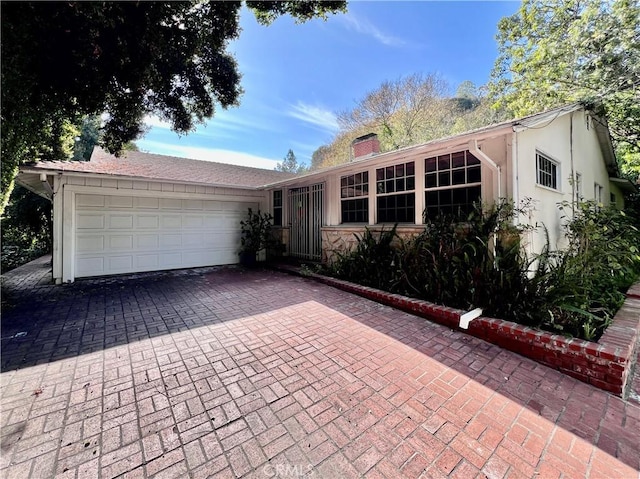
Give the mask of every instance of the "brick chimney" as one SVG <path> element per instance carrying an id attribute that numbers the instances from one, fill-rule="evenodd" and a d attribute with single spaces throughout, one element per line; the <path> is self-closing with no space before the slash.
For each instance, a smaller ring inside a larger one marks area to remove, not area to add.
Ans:
<path id="1" fill-rule="evenodd" d="M 370 133 L 368 134 L 357 138 L 352 142 L 353 156 L 353 161 L 358 160 L 374 156 L 380 152 L 380 144 L 376 133 Z"/>

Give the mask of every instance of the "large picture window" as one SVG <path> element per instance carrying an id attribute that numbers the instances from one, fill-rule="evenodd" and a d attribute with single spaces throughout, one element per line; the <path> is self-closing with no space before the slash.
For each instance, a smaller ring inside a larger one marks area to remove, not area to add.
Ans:
<path id="1" fill-rule="evenodd" d="M 368 172 L 363 172 L 341 177 L 341 217 L 342 223 L 368 223 Z"/>
<path id="2" fill-rule="evenodd" d="M 408 162 L 406 163 L 376 169 L 377 211 L 377 223 L 415 223 L 415 162 Z"/>
<path id="3" fill-rule="evenodd" d="M 439 215 L 466 214 L 472 210 L 473 204 L 481 200 L 481 162 L 467 150 L 433 157 L 425 159 L 425 216 L 432 218 Z"/>

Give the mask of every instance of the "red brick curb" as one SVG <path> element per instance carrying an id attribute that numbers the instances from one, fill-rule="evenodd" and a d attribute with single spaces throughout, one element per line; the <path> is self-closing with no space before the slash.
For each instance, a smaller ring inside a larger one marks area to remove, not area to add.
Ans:
<path id="1" fill-rule="evenodd" d="M 640 292 L 640 283 L 633 285 L 624 304 L 618 312 L 598 343 L 562 336 L 524 326 L 508 321 L 481 316 L 470 323 L 468 330 L 460 330 L 459 325 L 460 317 L 465 311 L 391 293 L 333 278 L 313 273 L 304 275 L 322 283 L 341 289 L 392 307 L 412 313 L 451 328 L 457 329 L 539 362 L 596 387 L 626 398 L 629 392 L 633 377 L 631 373 L 636 359 L 636 348 L 640 338 L 640 296 L 635 295 Z M 282 268 L 286 271 L 301 274 L 297 270 Z"/>

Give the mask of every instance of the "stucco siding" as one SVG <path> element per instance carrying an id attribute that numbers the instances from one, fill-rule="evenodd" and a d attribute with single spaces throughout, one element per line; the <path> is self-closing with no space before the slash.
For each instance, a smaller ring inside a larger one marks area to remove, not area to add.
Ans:
<path id="1" fill-rule="evenodd" d="M 575 200 L 575 187 L 581 188 L 580 196 L 586 200 L 594 199 L 594 186 L 598 183 L 602 188 L 603 203 L 608 205 L 610 192 L 609 178 L 594 128 L 583 111 L 577 111 L 554 119 L 543 125 L 517 132 L 518 195 L 521 202 L 529 197 L 532 201 L 532 210 L 530 216 L 521 220 L 537 227 L 537 231 L 532 236 L 529 253 L 537 253 L 541 251 L 546 241 L 543 224 L 548 231 L 551 248 L 562 248 L 566 243 L 562 228 L 567 211 L 561 212 L 558 207 L 559 203 Z M 557 190 L 537 184 L 536 153 L 541 153 L 557 164 Z"/>

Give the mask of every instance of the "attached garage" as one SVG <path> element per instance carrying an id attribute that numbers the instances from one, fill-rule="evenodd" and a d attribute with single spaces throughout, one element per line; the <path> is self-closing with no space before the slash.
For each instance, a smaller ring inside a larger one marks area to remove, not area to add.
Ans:
<path id="1" fill-rule="evenodd" d="M 290 178 L 290 174 L 269 170 L 129 151 L 123 158 L 115 158 L 97 147 L 89 162 L 41 162 L 23 167 L 18 177 L 18 183 L 53 201 L 53 275 L 56 282 L 70 282 L 77 278 L 231 264 L 238 263 L 241 232 L 240 221 L 246 217 L 248 208 L 269 210 L 269 199 L 265 185 Z"/>
<path id="2" fill-rule="evenodd" d="M 193 199 L 77 194 L 75 220 L 75 278 L 83 277 L 236 263 L 240 238 L 239 224 L 249 208 L 258 209 L 258 202 L 245 202 Z"/>

